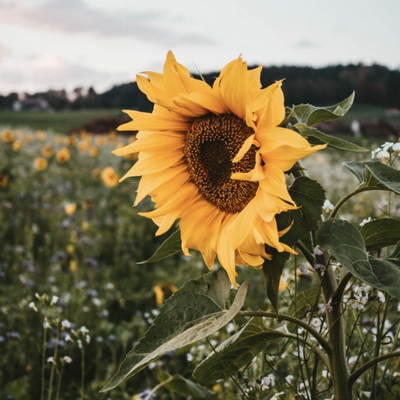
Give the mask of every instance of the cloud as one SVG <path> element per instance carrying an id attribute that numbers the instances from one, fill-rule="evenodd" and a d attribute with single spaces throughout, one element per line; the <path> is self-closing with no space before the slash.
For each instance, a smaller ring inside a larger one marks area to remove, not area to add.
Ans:
<path id="1" fill-rule="evenodd" d="M 7 46 L 1 43 L 0 44 L 0 64 L 9 57 L 11 53 L 11 49 Z"/>
<path id="2" fill-rule="evenodd" d="M 20 25 L 20 26 L 71 34 L 87 33 L 104 37 L 134 37 L 142 40 L 164 45 L 194 44 L 203 45 L 210 45 L 214 42 L 205 36 L 194 33 L 181 34 L 167 27 L 168 23 L 168 12 L 164 10 L 140 12 L 135 13 L 123 11 L 109 11 L 93 8 L 85 4 L 83 0 L 52 0 L 32 5 L 22 3 L 6 4 L 0 1 L 0 21 Z"/>
<path id="3" fill-rule="evenodd" d="M 1 91 L 6 94 L 11 91 L 25 92 L 26 91 L 31 92 L 46 91 L 50 88 L 71 90 L 76 87 L 82 86 L 84 87 L 95 86 L 96 90 L 101 91 L 107 89 L 116 82 L 125 82 L 129 80 L 125 74 L 118 74 L 99 71 L 77 64 L 71 64 L 60 58 L 49 54 L 39 55 L 17 60 L 13 59 L 13 62 L 7 63 L 2 69 L 0 76 L 0 83 Z"/>
<path id="4" fill-rule="evenodd" d="M 322 45 L 321 43 L 306 39 L 302 39 L 294 44 L 294 47 L 299 49 L 314 48 L 321 47 Z"/>

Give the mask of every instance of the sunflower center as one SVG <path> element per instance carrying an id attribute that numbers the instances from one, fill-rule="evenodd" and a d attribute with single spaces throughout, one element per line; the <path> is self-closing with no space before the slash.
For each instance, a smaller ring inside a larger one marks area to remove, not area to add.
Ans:
<path id="1" fill-rule="evenodd" d="M 240 172 L 248 172 L 255 167 L 256 149 L 254 144 L 241 160 L 236 163 L 232 162 L 248 137 L 254 133 L 253 129 L 247 126 L 243 120 L 232 114 L 217 115 L 209 114 L 195 119 L 187 134 L 184 149 L 185 158 L 192 181 L 197 187 L 203 198 L 225 212 L 230 213 L 236 213 L 242 211 L 245 207 L 255 196 L 259 183 L 240 180 L 234 180 L 230 178 L 233 173 Z"/>

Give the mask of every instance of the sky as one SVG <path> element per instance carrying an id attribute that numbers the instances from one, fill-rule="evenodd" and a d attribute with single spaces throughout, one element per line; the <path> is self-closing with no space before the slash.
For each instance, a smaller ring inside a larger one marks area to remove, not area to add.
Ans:
<path id="1" fill-rule="evenodd" d="M 137 74 L 147 71 L 161 72 L 168 50 L 172 50 L 177 60 L 192 71 L 204 73 L 219 71 L 229 62 L 241 54 L 248 65 L 307 65 L 316 67 L 337 64 L 360 63 L 368 65 L 378 63 L 393 69 L 400 69 L 400 0 L 394 0 L 262 0 L 4 0 L 0 0 L 0 94 L 46 91 L 93 86 L 98 93 L 109 89 L 114 85 L 135 80 Z"/>

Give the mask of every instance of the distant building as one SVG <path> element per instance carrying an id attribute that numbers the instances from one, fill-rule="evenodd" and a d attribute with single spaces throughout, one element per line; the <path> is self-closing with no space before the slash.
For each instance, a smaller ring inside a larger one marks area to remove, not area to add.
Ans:
<path id="1" fill-rule="evenodd" d="M 50 111 L 49 105 L 47 101 L 42 99 L 32 98 L 26 98 L 21 100 L 17 100 L 13 102 L 13 110 L 18 112 L 19 111 Z"/>

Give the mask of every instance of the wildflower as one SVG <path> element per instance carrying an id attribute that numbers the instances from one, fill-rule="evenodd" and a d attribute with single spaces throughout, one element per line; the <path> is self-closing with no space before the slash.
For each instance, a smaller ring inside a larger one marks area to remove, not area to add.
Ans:
<path id="1" fill-rule="evenodd" d="M 101 177 L 106 186 L 111 188 L 116 186 L 118 185 L 119 177 L 118 175 L 112 167 L 107 167 L 101 171 Z"/>
<path id="2" fill-rule="evenodd" d="M 278 397 L 286 393 L 284 392 L 280 392 L 276 393 L 273 397 L 272 396 L 270 400 L 278 400 Z"/>
<path id="3" fill-rule="evenodd" d="M 0 186 L 5 187 L 9 184 L 8 183 L 9 179 L 7 175 L 0 173 Z"/>
<path id="4" fill-rule="evenodd" d="M 300 263 L 299 267 L 300 273 L 305 274 L 307 274 L 310 270 L 309 263 L 303 262 L 304 263 Z"/>
<path id="5" fill-rule="evenodd" d="M 385 303 L 385 296 L 381 291 L 377 291 L 377 295 L 379 299 L 379 300 L 381 303 Z"/>
<path id="6" fill-rule="evenodd" d="M 157 305 L 162 305 L 164 300 L 164 293 L 162 289 L 162 285 L 157 285 L 153 286 L 153 292 L 154 290 Z"/>
<path id="7" fill-rule="evenodd" d="M 323 255 L 323 252 L 320 248 L 318 244 L 314 249 L 314 254 L 319 256 Z"/>
<path id="8" fill-rule="evenodd" d="M 85 338 L 87 343 L 89 344 L 90 342 L 90 335 L 86 335 Z"/>
<path id="9" fill-rule="evenodd" d="M 392 147 L 393 151 L 397 151 L 396 152 L 400 151 L 400 143 L 395 143 Z"/>
<path id="10" fill-rule="evenodd" d="M 269 389 L 269 385 L 270 386 L 274 387 L 275 385 L 275 381 L 274 376 L 273 374 L 269 374 L 269 375 L 261 379 L 261 383 L 263 387 L 263 391 L 265 389 Z"/>
<path id="11" fill-rule="evenodd" d="M 48 321 L 45 321 L 43 324 L 43 328 L 46 329 L 51 328 L 51 327 Z"/>
<path id="12" fill-rule="evenodd" d="M 78 143 L 77 147 L 80 152 L 84 152 L 87 151 L 89 146 L 88 145 L 87 141 L 83 140 Z"/>
<path id="13" fill-rule="evenodd" d="M 67 356 L 65 356 L 62 358 L 64 362 L 69 363 L 71 363 L 73 360 L 69 357 Z"/>
<path id="14" fill-rule="evenodd" d="M 54 357 L 49 357 L 47 360 L 47 362 L 55 364 L 54 359 Z"/>
<path id="15" fill-rule="evenodd" d="M 334 207 L 333 205 L 327 198 L 324 202 L 323 207 L 322 207 L 325 212 L 328 213 L 331 209 L 332 211 Z"/>
<path id="16" fill-rule="evenodd" d="M 42 155 L 47 158 L 49 158 L 53 156 L 54 154 L 53 146 L 49 144 L 45 145 L 42 150 Z"/>
<path id="17" fill-rule="evenodd" d="M 34 166 L 38 171 L 42 171 L 46 169 L 48 165 L 47 160 L 41 157 L 37 157 L 34 162 Z"/>
<path id="18" fill-rule="evenodd" d="M 370 222 L 371 221 L 371 217 L 367 218 L 369 219 L 365 219 L 358 225 L 362 226 L 366 225 L 365 224 Z"/>
<path id="19" fill-rule="evenodd" d="M 73 135 L 72 135 L 66 138 L 66 142 L 67 146 L 73 146 L 75 145 L 77 140 L 76 135 L 77 134 Z"/>
<path id="20" fill-rule="evenodd" d="M 46 134 L 42 131 L 37 131 L 36 136 L 37 134 L 38 139 L 42 142 L 44 142 L 46 139 Z"/>
<path id="21" fill-rule="evenodd" d="M 96 168 L 92 170 L 92 177 L 94 178 L 98 177 L 101 173 L 101 170 L 98 168 Z"/>
<path id="22" fill-rule="evenodd" d="M 30 302 L 29 305 L 29 307 L 33 309 L 33 310 L 37 312 L 38 310 L 36 307 L 34 302 Z"/>
<path id="23" fill-rule="evenodd" d="M 278 240 L 289 228 L 279 232 L 275 218 L 276 214 L 297 208 L 287 190 L 284 172 L 288 170 L 300 159 L 326 146 L 311 147 L 308 141 L 292 130 L 279 127 L 285 116 L 284 99 L 280 81 L 261 91 L 260 79 L 261 67 L 250 71 L 240 57 L 227 65 L 216 80 L 212 88 L 203 81 L 192 78 L 186 68 L 176 62 L 173 53 L 168 52 L 163 75 L 147 72 L 149 80 L 141 76 L 136 77 L 139 87 L 155 105 L 152 114 L 135 111 L 126 111 L 133 120 L 119 127 L 120 130 L 139 131 L 136 141 L 121 149 L 114 150 L 115 154 L 122 156 L 140 151 L 139 159 L 125 177 L 142 176 L 135 205 L 149 195 L 156 204 L 156 210 L 142 215 L 153 219 L 159 227 L 157 235 L 165 233 L 179 218 L 183 254 L 190 256 L 189 249 L 199 250 L 202 254 L 206 264 L 212 270 L 216 255 L 228 274 L 232 284 L 237 287 L 235 265 L 249 265 L 258 268 L 271 256 L 265 253 L 264 244 L 268 244 L 280 251 L 296 252 Z"/>
<path id="24" fill-rule="evenodd" d="M 89 149 L 89 153 L 91 157 L 97 157 L 98 153 L 98 149 L 96 147 L 92 146 Z"/>
<path id="25" fill-rule="evenodd" d="M 84 326 L 82 326 L 79 330 L 80 332 L 84 334 L 89 333 L 89 330 Z"/>
<path id="26" fill-rule="evenodd" d="M 16 141 L 13 142 L 12 147 L 13 151 L 17 152 L 18 151 L 19 151 L 21 146 L 20 142 L 16 140 Z"/>
<path id="27" fill-rule="evenodd" d="M 56 304 L 58 302 L 59 298 L 58 296 L 53 295 L 51 301 L 51 305 Z"/>
<path id="28" fill-rule="evenodd" d="M 69 334 L 66 334 L 64 339 L 65 339 L 66 342 L 69 341 L 73 342 L 73 340 Z"/>
<path id="29" fill-rule="evenodd" d="M 62 164 L 63 163 L 67 163 L 70 159 L 70 153 L 68 149 L 66 148 L 64 148 L 57 152 L 56 157 L 57 161 Z"/>
<path id="30" fill-rule="evenodd" d="M 81 340 L 77 340 L 78 346 L 81 350 L 82 348 L 82 341 Z"/>
<path id="31" fill-rule="evenodd" d="M 75 212 L 77 205 L 73 203 L 66 203 L 64 207 L 65 212 L 67 215 L 71 215 Z"/>
<path id="32" fill-rule="evenodd" d="M 9 130 L 6 130 L 2 132 L 2 140 L 5 142 L 11 142 L 15 140 L 14 134 Z"/>

